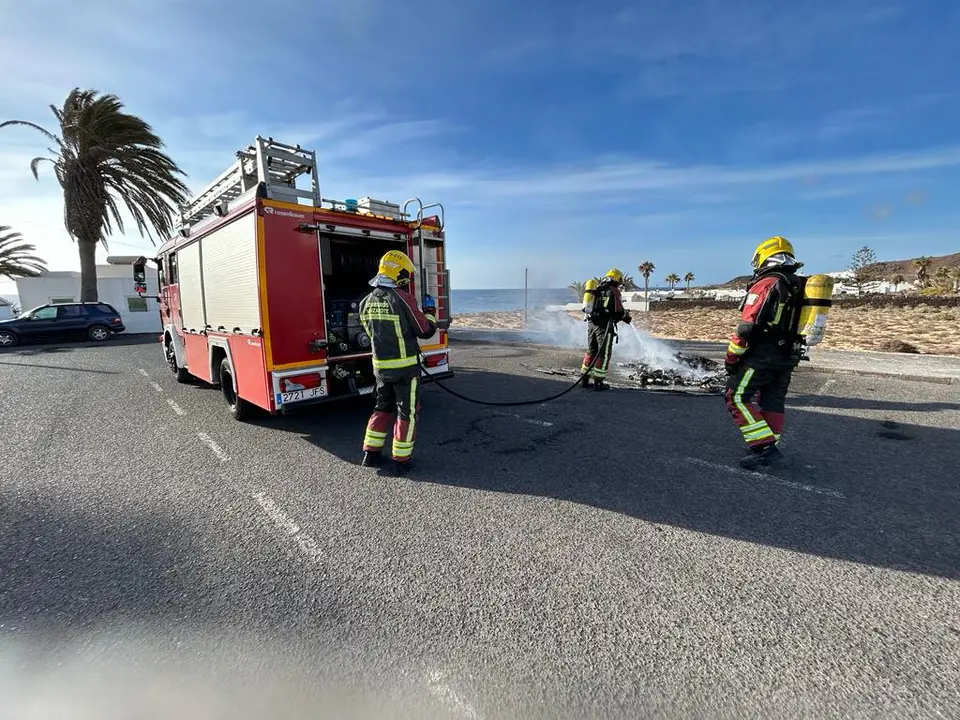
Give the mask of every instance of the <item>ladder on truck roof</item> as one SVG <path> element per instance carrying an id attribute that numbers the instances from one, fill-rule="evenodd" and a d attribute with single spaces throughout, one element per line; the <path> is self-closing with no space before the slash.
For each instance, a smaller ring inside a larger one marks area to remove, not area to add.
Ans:
<path id="1" fill-rule="evenodd" d="M 272 199 L 296 203 L 301 199 L 309 200 L 313 206 L 319 207 L 321 201 L 315 151 L 279 142 L 270 137 L 264 138 L 258 135 L 253 145 L 236 153 L 237 161 L 229 168 L 180 209 L 181 228 L 187 227 L 215 214 L 220 216 L 227 213 L 229 204 L 248 191 L 262 183 L 265 196 Z M 296 187 L 297 178 L 310 175 L 310 189 Z"/>

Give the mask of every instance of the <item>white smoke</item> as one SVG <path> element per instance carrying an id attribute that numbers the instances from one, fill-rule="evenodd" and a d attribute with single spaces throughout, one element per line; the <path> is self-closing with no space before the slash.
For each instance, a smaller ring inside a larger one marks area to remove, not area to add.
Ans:
<path id="1" fill-rule="evenodd" d="M 634 324 L 619 323 L 617 327 L 618 337 L 614 345 L 611 369 L 615 371 L 618 363 L 630 363 L 643 364 L 653 368 L 676 372 L 691 380 L 701 380 L 711 373 L 694 369 L 678 360 L 675 350 L 662 341 L 655 338 Z M 588 323 L 571 317 L 563 308 L 538 310 L 529 312 L 525 339 L 531 342 L 572 349 L 586 349 Z M 638 313 L 634 313 L 635 322 Z"/>

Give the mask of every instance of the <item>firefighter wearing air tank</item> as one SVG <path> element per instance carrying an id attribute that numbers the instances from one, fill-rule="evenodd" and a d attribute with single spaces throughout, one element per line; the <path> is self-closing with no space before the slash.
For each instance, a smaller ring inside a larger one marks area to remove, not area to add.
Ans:
<path id="1" fill-rule="evenodd" d="M 822 337 L 832 289 L 832 278 L 819 275 L 806 278 L 796 274 L 803 264 L 796 260 L 792 244 L 784 237 L 776 236 L 763 241 L 756 249 L 751 262 L 754 274 L 740 307 L 740 321 L 728 345 L 725 364 L 728 380 L 725 396 L 726 404 L 750 451 L 739 463 L 746 469 L 757 469 L 782 463 L 784 458 L 779 445 L 785 417 L 785 400 L 794 370 L 804 355 L 806 347 L 817 343 Z"/>
<path id="2" fill-rule="evenodd" d="M 418 338 L 430 338 L 436 330 L 435 302 L 429 295 L 425 296 L 423 312 L 408 289 L 416 268 L 404 252 L 394 250 L 386 253 L 380 260 L 377 276 L 369 282 L 375 289 L 362 300 L 359 310 L 360 320 L 371 341 L 376 388 L 375 407 L 367 425 L 363 443 L 363 466 L 373 466 L 381 464 L 388 434 L 392 425 L 392 456 L 397 474 L 403 474 L 409 469 L 416 436 L 416 427 L 419 410 L 420 375 Z"/>
<path id="3" fill-rule="evenodd" d="M 616 323 L 623 321 L 629 324 L 632 320 L 630 315 L 624 308 L 620 292 L 623 276 L 621 271 L 615 268 L 608 271 L 599 283 L 591 279 L 585 285 L 583 310 L 588 324 L 588 348 L 581 367 L 581 373 L 585 373 L 581 381 L 581 386 L 588 389 L 590 378 L 593 378 L 595 391 L 607 389 L 606 378 L 612 353 L 613 344 L 616 337 Z"/>

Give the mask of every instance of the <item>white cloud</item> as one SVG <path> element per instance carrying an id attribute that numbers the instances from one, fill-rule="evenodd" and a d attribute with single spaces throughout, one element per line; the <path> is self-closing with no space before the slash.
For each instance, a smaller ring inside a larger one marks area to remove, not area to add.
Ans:
<path id="1" fill-rule="evenodd" d="M 693 165 L 683 166 L 648 160 L 638 160 L 598 166 L 581 165 L 534 169 L 514 167 L 480 173 L 465 171 L 437 172 L 375 180 L 378 187 L 411 186 L 430 189 L 436 195 L 468 195 L 475 200 L 485 198 L 489 200 L 546 198 L 552 196 L 606 196 L 651 191 L 687 192 L 694 189 L 731 192 L 735 189 L 757 188 L 766 189 L 777 183 L 802 183 L 804 178 L 860 177 L 866 180 L 875 176 L 905 174 L 960 166 L 960 147 L 947 147 L 921 151 L 879 154 L 847 159 L 797 162 L 752 166 Z"/>

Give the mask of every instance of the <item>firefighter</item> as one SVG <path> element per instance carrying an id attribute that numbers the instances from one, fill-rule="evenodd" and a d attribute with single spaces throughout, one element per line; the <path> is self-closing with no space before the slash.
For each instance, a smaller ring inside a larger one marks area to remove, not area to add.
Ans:
<path id="1" fill-rule="evenodd" d="M 725 363 L 728 378 L 725 396 L 726 405 L 751 452 L 740 460 L 741 467 L 750 470 L 783 464 L 784 457 L 778 445 L 784 423 L 785 401 L 793 371 L 799 363 L 797 324 L 803 293 L 802 280 L 795 273 L 803 265 L 796 260 L 792 244 L 784 237 L 776 236 L 763 241 L 756 249 L 751 262 L 754 274 L 740 307 L 740 320 L 727 348 Z"/>
<path id="2" fill-rule="evenodd" d="M 413 263 L 405 253 L 393 249 L 381 257 L 377 275 L 369 283 L 375 289 L 360 302 L 360 320 L 371 341 L 375 380 L 375 407 L 367 425 L 363 443 L 363 466 L 381 465 L 388 431 L 393 427 L 392 456 L 397 474 L 402 475 L 409 470 L 416 434 L 416 426 L 419 409 L 420 371 L 418 338 L 430 338 L 436 330 L 435 302 L 429 295 L 425 296 L 422 312 L 409 289 L 415 271 Z"/>
<path id="3" fill-rule="evenodd" d="M 608 271 L 593 291 L 592 302 L 587 304 L 588 348 L 581 366 L 581 373 L 586 373 L 581 381 L 582 388 L 589 388 L 590 377 L 594 379 L 594 390 L 604 390 L 610 388 L 605 382 L 612 353 L 612 348 L 616 333 L 616 323 L 623 321 L 630 324 L 632 317 L 624 308 L 620 291 L 624 273 L 615 268 Z M 592 369 L 587 372 L 594 358 L 598 358 Z"/>

